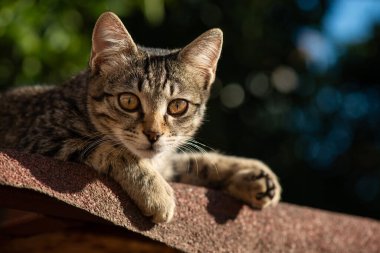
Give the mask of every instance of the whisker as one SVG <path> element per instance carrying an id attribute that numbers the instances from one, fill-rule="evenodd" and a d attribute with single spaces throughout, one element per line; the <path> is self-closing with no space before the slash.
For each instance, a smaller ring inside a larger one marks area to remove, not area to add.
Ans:
<path id="1" fill-rule="evenodd" d="M 191 139 L 188 141 L 202 146 L 205 148 L 207 148 L 215 152 L 215 149 L 214 149 L 207 145 L 195 140 L 196 139 Z"/>
<path id="2" fill-rule="evenodd" d="M 215 163 L 213 163 L 207 155 L 203 155 L 207 153 L 207 151 L 201 147 L 197 145 L 194 143 L 189 142 L 188 144 L 196 148 L 200 151 L 204 158 L 208 159 L 209 163 L 213 166 L 219 178 L 219 172 L 217 167 Z"/>

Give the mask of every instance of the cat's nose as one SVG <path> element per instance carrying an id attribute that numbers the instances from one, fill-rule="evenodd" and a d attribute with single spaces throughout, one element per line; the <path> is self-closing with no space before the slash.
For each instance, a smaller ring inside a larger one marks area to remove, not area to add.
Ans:
<path id="1" fill-rule="evenodd" d="M 144 135 L 146 135 L 147 138 L 152 145 L 154 143 L 158 140 L 161 135 L 162 137 L 162 133 L 154 131 L 143 131 Z"/>

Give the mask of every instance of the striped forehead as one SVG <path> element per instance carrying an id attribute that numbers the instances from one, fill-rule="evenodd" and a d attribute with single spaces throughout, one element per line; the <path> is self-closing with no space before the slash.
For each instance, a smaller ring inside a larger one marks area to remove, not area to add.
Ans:
<path id="1" fill-rule="evenodd" d="M 174 77 L 171 75 L 170 71 L 169 60 L 164 57 L 160 56 L 154 57 L 149 57 L 145 59 L 144 64 L 144 69 L 143 74 L 137 84 L 138 91 L 144 93 L 149 93 L 152 95 L 166 95 L 166 97 L 170 97 L 174 96 L 178 93 L 180 88 Z"/>
<path id="2" fill-rule="evenodd" d="M 154 82 L 144 79 L 146 80 L 140 80 L 142 81 L 137 84 L 138 85 L 137 90 L 138 88 L 139 93 L 145 94 L 149 94 L 152 97 L 163 97 L 168 98 L 173 97 L 180 93 L 181 93 L 182 90 L 179 84 L 173 80 L 168 79 L 163 82 Z"/>

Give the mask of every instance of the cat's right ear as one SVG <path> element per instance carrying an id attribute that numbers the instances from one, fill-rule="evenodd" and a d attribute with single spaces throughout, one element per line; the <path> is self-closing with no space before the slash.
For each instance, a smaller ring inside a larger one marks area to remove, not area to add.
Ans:
<path id="1" fill-rule="evenodd" d="M 223 34 L 221 30 L 217 28 L 215 28 L 205 32 L 184 48 L 180 51 L 179 55 L 179 59 L 184 63 L 196 69 L 206 80 L 206 84 L 203 88 L 209 90 L 210 84 L 214 82 L 216 69 L 217 65 L 221 52 L 223 41 Z"/>
<path id="2" fill-rule="evenodd" d="M 99 17 L 93 30 L 91 55 L 89 64 L 92 72 L 106 72 L 119 64 L 121 60 L 125 60 L 137 53 L 137 47 L 122 22 L 118 17 L 118 16 L 111 12 L 105 12 Z"/>

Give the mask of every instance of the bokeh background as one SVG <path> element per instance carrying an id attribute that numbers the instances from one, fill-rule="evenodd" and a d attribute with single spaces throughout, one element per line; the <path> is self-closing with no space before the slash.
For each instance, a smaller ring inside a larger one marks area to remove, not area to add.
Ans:
<path id="1" fill-rule="evenodd" d="M 82 1 L 26 0 L 22 1 L 1 0 L 0 8 L 0 91 L 23 85 L 60 83 L 86 67 L 90 53 L 92 28 L 98 16 L 105 11 L 113 11 L 119 15 L 136 42 L 146 46 L 159 47 L 181 47 L 209 28 L 220 27 L 224 31 L 225 43 L 210 101 L 207 119 L 197 139 L 224 153 L 261 159 L 270 165 L 279 176 L 284 189 L 283 201 L 380 219 L 380 0 L 261 0 L 240 1 L 218 0 L 209 1 L 203 0 L 132 0 L 124 1 L 110 0 Z"/>

